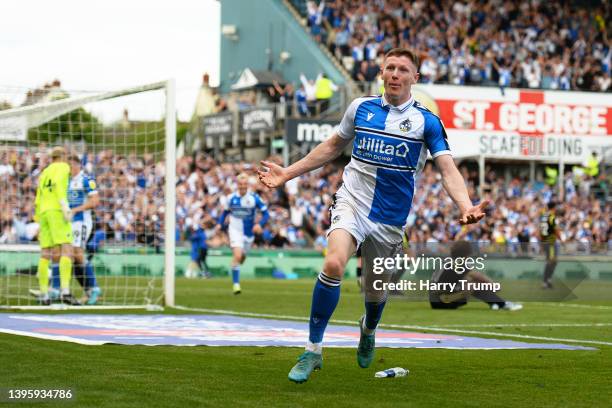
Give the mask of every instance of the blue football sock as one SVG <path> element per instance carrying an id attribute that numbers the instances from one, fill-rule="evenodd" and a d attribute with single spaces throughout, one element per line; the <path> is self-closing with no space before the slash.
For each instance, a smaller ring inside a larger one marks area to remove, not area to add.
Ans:
<path id="1" fill-rule="evenodd" d="M 381 302 L 365 302 L 366 315 L 365 320 L 365 328 L 371 331 L 375 330 L 379 322 L 386 304 L 386 300 Z"/>
<path id="2" fill-rule="evenodd" d="M 89 262 L 87 262 L 85 268 L 85 280 L 87 289 L 89 289 L 97 287 L 97 282 L 93 267 L 93 265 Z"/>
<path id="3" fill-rule="evenodd" d="M 338 303 L 340 295 L 340 285 L 341 281 L 337 279 L 329 277 L 321 272 L 314 287 L 312 301 L 310 318 L 309 323 L 309 331 L 310 329 L 309 340 L 312 343 L 322 343 L 324 332 L 329 321 Z"/>
<path id="4" fill-rule="evenodd" d="M 232 280 L 234 284 L 235 284 L 239 283 L 240 277 L 239 279 L 240 273 L 240 267 L 238 266 L 236 266 L 232 268 Z"/>
<path id="5" fill-rule="evenodd" d="M 59 268 L 59 264 L 55 263 L 53 264 L 52 265 L 52 270 L 51 287 L 55 289 L 60 289 L 60 279 Z"/>

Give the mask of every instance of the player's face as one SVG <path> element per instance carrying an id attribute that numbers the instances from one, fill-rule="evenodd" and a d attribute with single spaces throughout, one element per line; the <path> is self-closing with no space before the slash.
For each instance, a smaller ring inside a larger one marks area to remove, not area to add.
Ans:
<path id="1" fill-rule="evenodd" d="M 243 195 L 247 193 L 248 187 L 248 180 L 239 180 L 238 183 L 238 191 L 240 195 Z"/>
<path id="2" fill-rule="evenodd" d="M 394 105 L 399 105 L 407 101 L 410 97 L 411 86 L 418 81 L 419 75 L 415 66 L 409 58 L 404 56 L 391 56 L 386 58 L 382 66 L 382 78 L 384 83 L 385 97 L 388 102 Z"/>
<path id="3" fill-rule="evenodd" d="M 80 164 L 79 162 L 71 161 L 69 162 L 71 173 L 72 177 L 73 176 L 77 175 L 80 171 Z"/>

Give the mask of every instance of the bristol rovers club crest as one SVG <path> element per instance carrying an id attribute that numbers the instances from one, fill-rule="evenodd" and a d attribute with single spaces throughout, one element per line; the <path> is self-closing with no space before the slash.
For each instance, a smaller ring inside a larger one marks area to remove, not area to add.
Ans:
<path id="1" fill-rule="evenodd" d="M 408 118 L 400 123 L 399 128 L 402 132 L 407 132 L 411 130 L 412 124 L 410 120 Z"/>

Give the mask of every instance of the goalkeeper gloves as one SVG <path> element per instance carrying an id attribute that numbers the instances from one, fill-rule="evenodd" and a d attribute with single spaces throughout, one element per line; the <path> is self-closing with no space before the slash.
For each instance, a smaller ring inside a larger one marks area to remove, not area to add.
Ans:
<path id="1" fill-rule="evenodd" d="M 61 200 L 60 203 L 63 215 L 66 222 L 71 222 L 72 218 L 72 212 L 69 207 L 68 203 L 64 200 Z"/>

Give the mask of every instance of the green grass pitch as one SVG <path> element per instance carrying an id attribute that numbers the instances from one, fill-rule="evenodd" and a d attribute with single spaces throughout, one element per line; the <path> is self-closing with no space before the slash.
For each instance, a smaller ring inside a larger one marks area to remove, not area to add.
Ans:
<path id="1" fill-rule="evenodd" d="M 595 347 L 596 351 L 517 350 L 378 349 L 374 365 L 368 369 L 357 368 L 354 349 L 325 349 L 323 371 L 315 372 L 308 383 L 297 385 L 287 381 L 287 373 L 302 350 L 295 348 L 208 347 L 88 346 L 0 334 L 0 388 L 73 388 L 76 395 L 75 401 L 36 403 L 0 403 L 4 406 L 85 407 L 299 407 L 303 406 L 364 407 L 525 407 L 589 407 L 610 406 L 612 399 L 612 345 L 568 342 Z M 564 342 L 560 339 L 612 343 L 612 302 L 559 304 L 542 302 L 526 303 L 524 310 L 517 312 L 491 311 L 477 300 L 462 309 L 451 311 L 433 311 L 426 303 L 393 298 L 387 307 L 381 323 L 488 332 L 483 337 L 494 337 L 494 332 L 504 339 L 535 342 Z M 178 279 L 177 284 L 177 304 L 197 308 L 304 317 L 308 317 L 313 281 L 248 280 L 243 282 L 243 295 L 231 295 L 231 282 L 225 279 L 203 280 Z M 333 319 L 356 321 L 363 312 L 362 299 L 354 280 L 347 280 L 343 285 L 340 303 Z M 393 379 L 376 379 L 373 372 L 396 366 L 409 368 L 408 377 Z M 504 337 L 506 335 L 544 337 L 558 340 Z M 183 313 L 173 309 L 166 309 L 166 313 Z"/>

